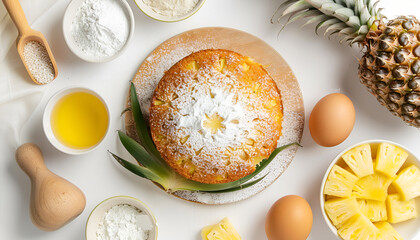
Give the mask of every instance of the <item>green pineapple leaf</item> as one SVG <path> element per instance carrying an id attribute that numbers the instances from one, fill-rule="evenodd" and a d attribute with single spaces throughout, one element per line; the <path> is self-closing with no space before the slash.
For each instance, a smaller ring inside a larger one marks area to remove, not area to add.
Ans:
<path id="1" fill-rule="evenodd" d="M 109 151 L 108 151 L 114 158 L 119 163 L 125 168 L 131 172 L 141 177 L 152 181 L 158 183 L 163 187 L 165 188 L 167 184 L 164 184 L 164 179 L 163 179 L 152 171 L 142 166 L 136 165 L 128 161 L 121 158 L 115 154 Z"/>
<path id="2" fill-rule="evenodd" d="M 262 180 L 267 176 L 267 174 L 253 181 L 247 182 L 238 186 L 229 188 L 225 190 L 213 191 L 211 192 L 214 193 L 219 193 L 232 192 L 245 189 L 252 186 L 256 184 Z"/>
<path id="3" fill-rule="evenodd" d="M 318 33 L 320 29 L 325 27 L 325 33 L 332 31 L 331 35 L 337 34 L 342 38 L 341 42 L 348 42 L 352 44 L 356 42 L 362 42 L 371 27 L 374 27 L 374 21 L 382 18 L 381 9 L 377 8 L 378 0 L 288 0 L 281 4 L 273 17 L 276 16 L 278 12 L 281 12 L 280 16 L 277 22 L 280 22 L 288 16 L 290 16 L 282 27 L 280 31 L 282 31 L 286 25 L 300 19 L 306 19 L 305 25 L 313 23 L 317 23 L 315 30 Z"/>
<path id="4" fill-rule="evenodd" d="M 138 137 L 140 142 L 143 146 L 147 152 L 154 156 L 159 160 L 160 158 L 160 154 L 158 150 L 157 150 L 149 133 L 147 124 L 145 120 L 141 111 L 140 105 L 138 100 L 137 95 L 134 84 L 132 83 L 131 82 L 130 90 L 130 94 L 131 108 L 133 115 L 137 132 Z"/>
<path id="5" fill-rule="evenodd" d="M 161 161 L 157 161 L 153 156 L 146 151 L 144 147 L 121 131 L 118 131 L 119 138 L 121 142 L 125 148 L 137 161 L 141 165 L 162 176 L 168 176 L 172 172 L 167 164 L 163 162 L 163 158 Z"/>

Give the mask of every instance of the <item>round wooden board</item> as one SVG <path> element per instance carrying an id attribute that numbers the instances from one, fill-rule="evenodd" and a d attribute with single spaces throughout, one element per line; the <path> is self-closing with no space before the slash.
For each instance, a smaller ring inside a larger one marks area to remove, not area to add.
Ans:
<path id="1" fill-rule="evenodd" d="M 260 39 L 248 33 L 234 29 L 217 27 L 207 27 L 188 31 L 175 36 L 159 45 L 141 64 L 133 80 L 144 116 L 148 119 L 150 100 L 154 90 L 165 71 L 181 59 L 195 51 L 206 49 L 224 49 L 231 50 L 252 58 L 264 66 L 275 81 L 282 95 L 284 114 L 282 135 L 278 142 L 278 146 L 294 142 L 300 142 L 302 136 L 304 124 L 304 109 L 303 100 L 299 85 L 292 71 L 284 59 L 270 46 Z M 267 175 L 262 181 L 251 187 L 239 191 L 227 193 L 206 193 L 186 191 L 178 191 L 171 194 L 186 200 L 206 204 L 224 204 L 231 203 L 246 199 L 262 191 L 270 185 L 284 172 L 295 156 L 298 147 L 290 147 L 279 154 L 256 178 Z M 132 113 L 128 111 L 125 115 L 125 126 L 128 136 L 137 138 Z M 127 98 L 126 107 L 129 107 L 129 98 Z"/>

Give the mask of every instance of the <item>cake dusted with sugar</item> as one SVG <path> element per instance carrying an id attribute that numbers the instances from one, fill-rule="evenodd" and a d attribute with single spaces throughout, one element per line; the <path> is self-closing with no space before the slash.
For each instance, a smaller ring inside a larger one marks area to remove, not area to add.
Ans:
<path id="1" fill-rule="evenodd" d="M 283 115 L 283 108 L 279 91 L 275 83 L 263 67 L 249 58 L 229 50 L 216 50 L 210 49 L 196 52 L 182 59 L 168 70 L 162 78 L 154 92 L 150 108 L 150 127 L 153 140 L 158 150 L 167 163 L 176 171 L 184 177 L 203 183 L 224 183 L 237 180 L 255 171 L 256 165 L 262 160 L 268 157 L 277 146 L 277 142 L 281 135 L 281 126 Z"/>

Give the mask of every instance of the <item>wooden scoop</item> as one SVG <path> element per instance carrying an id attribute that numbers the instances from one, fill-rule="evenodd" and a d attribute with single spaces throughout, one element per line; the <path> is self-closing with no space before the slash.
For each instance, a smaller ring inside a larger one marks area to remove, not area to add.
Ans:
<path id="1" fill-rule="evenodd" d="M 27 143 L 19 147 L 16 152 L 16 160 L 20 167 L 29 177 L 31 181 L 30 213 L 33 224 L 42 230 L 51 231 L 58 229 L 79 215 L 84 210 L 86 202 L 85 196 L 81 190 L 71 183 L 48 170 L 43 160 L 43 156 L 41 150 L 35 144 Z"/>
<path id="2" fill-rule="evenodd" d="M 25 16 L 22 8 L 18 0 L 2 0 L 11 18 L 15 24 L 19 32 L 16 42 L 17 50 L 22 61 L 29 75 L 34 82 L 38 84 L 45 84 L 49 82 L 37 80 L 33 75 L 27 65 L 25 59 L 24 54 L 24 47 L 27 43 L 31 41 L 35 41 L 39 43 L 44 47 L 51 62 L 53 67 L 54 73 L 54 78 L 53 80 L 57 77 L 58 73 L 56 62 L 53 55 L 51 50 L 43 34 L 38 31 L 33 30 L 29 25 Z"/>

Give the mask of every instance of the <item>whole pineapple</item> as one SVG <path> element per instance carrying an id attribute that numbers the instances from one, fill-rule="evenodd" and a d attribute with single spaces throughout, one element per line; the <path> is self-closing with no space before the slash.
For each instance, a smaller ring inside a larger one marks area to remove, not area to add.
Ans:
<path id="1" fill-rule="evenodd" d="M 395 115 L 401 118 L 410 125 L 420 128 L 420 22 L 413 16 L 402 16 L 388 21 L 381 13 L 381 9 L 376 8 L 378 1 L 370 0 L 287 0 L 280 6 L 279 10 L 284 9 L 281 18 L 289 16 L 288 23 L 304 18 L 308 19 L 308 23 L 317 22 L 316 31 L 324 27 L 326 33 L 342 35 L 342 42 L 346 41 L 350 44 L 359 43 L 363 48 L 363 55 L 359 65 L 359 76 L 361 81 L 378 100 L 381 104 L 385 106 Z"/>

